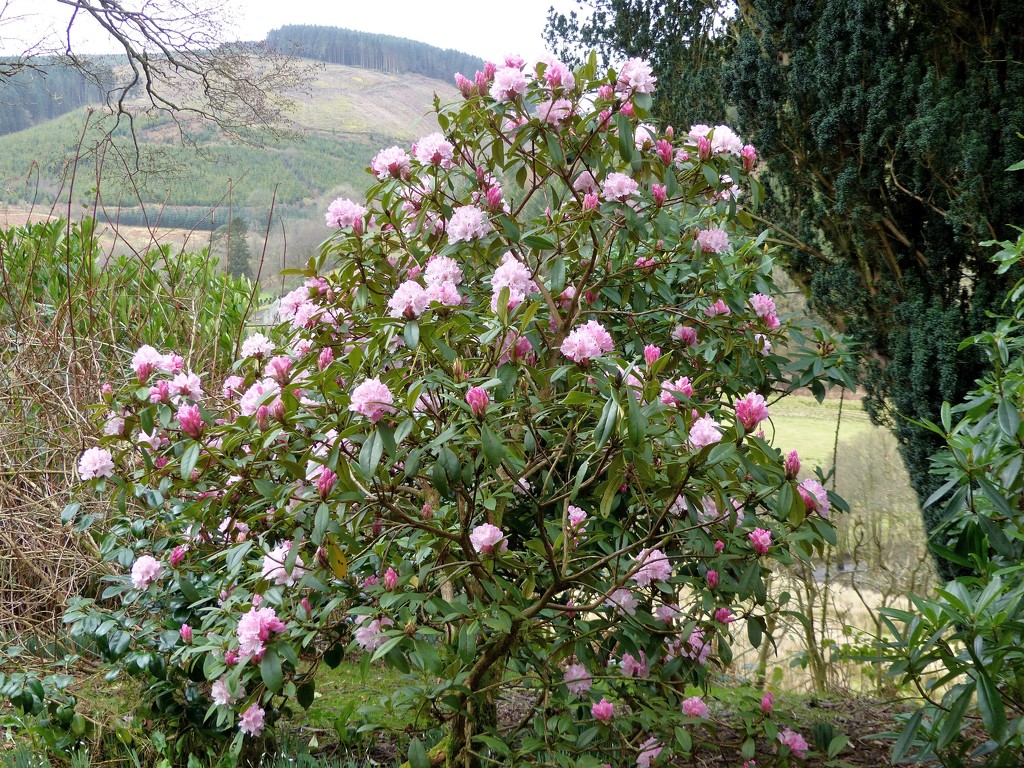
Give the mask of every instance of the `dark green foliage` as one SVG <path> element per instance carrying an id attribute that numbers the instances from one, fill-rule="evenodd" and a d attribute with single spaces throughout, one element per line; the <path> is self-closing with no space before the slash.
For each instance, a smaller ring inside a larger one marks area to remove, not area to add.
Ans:
<path id="1" fill-rule="evenodd" d="M 725 93 L 692 101 L 700 109 L 659 99 L 660 118 L 683 127 L 696 120 L 710 124 L 735 109 L 732 121 L 768 164 L 764 176 L 771 192 L 764 212 L 790 242 L 788 271 L 810 294 L 815 309 L 860 342 L 870 412 L 876 421 L 891 426 L 898 436 L 914 488 L 922 501 L 936 488 L 927 460 L 938 446 L 935 437 L 913 422 L 936 419 L 940 402 L 961 400 L 983 363 L 974 349 L 957 351 L 959 340 L 992 324 L 985 313 L 998 308 L 1006 287 L 977 243 L 1008 236 L 1007 224 L 1024 220 L 1024 188 L 1004 170 L 1024 155 L 1024 23 L 1024 4 L 949 2 L 892 3 L 885 0 L 756 0 L 739 3 L 739 14 L 713 34 L 696 23 L 692 3 L 673 4 L 656 13 L 651 3 L 604 0 L 586 25 L 577 42 L 602 42 L 608 50 L 650 57 L 660 80 L 658 90 L 689 97 L 701 82 L 690 61 L 703 61 Z M 688 26 L 692 37 L 656 34 L 659 29 L 674 29 L 668 18 Z M 556 17 L 549 23 L 549 34 L 572 29 Z M 938 522 L 926 511 L 927 529 Z M 718 50 L 721 59 L 700 53 Z"/>
<path id="2" fill-rule="evenodd" d="M 863 344 L 869 411 L 876 420 L 891 426 L 899 438 L 913 485 L 922 502 L 936 487 L 928 462 L 937 445 L 935 436 L 913 422 L 937 419 L 940 402 L 961 400 L 983 363 L 975 350 L 956 351 L 961 338 L 990 325 L 985 312 L 999 308 L 1005 288 L 978 241 L 1008 234 L 1006 224 L 1024 218 L 1024 192 L 1004 171 L 1024 153 L 1024 64 L 1024 7 L 1016 3 L 924 3 L 897 5 L 881 0 L 823 0 L 800 3 L 764 0 L 749 8 L 733 60 L 732 95 L 744 130 L 767 162 L 773 192 L 765 215 L 810 247 L 791 251 L 790 272 L 809 289 L 816 309 L 849 332 Z M 926 527 L 931 531 L 940 520 L 926 509 Z"/>
<path id="3" fill-rule="evenodd" d="M 216 247 L 218 252 L 226 250 L 226 271 L 233 278 L 244 278 L 252 282 L 253 275 L 250 263 L 251 253 L 247 239 L 248 227 L 246 221 L 240 217 L 233 217 L 228 224 L 216 231 Z"/>
<path id="4" fill-rule="evenodd" d="M 455 50 L 438 48 L 424 43 L 394 36 L 368 33 L 334 27 L 310 25 L 289 25 L 269 31 L 266 42 L 277 49 L 331 64 L 339 64 L 394 73 L 413 73 L 450 82 L 457 71 L 472 77 L 474 71 L 483 67 L 482 59 Z"/>
<path id="5" fill-rule="evenodd" d="M 597 50 L 606 65 L 622 54 L 641 57 L 650 61 L 659 79 L 658 97 L 653 110 L 661 120 L 684 128 L 695 122 L 712 123 L 725 122 L 727 113 L 726 95 L 722 89 L 721 70 L 735 45 L 732 36 L 713 34 L 713 29 L 723 24 L 722 12 L 731 4 L 720 0 L 678 0 L 669 4 L 652 0 L 594 0 L 589 17 L 582 17 L 574 11 L 566 15 L 550 11 L 545 36 L 547 45 L 566 61 L 580 63 L 588 51 Z"/>
<path id="6" fill-rule="evenodd" d="M 0 136 L 19 131 L 90 104 L 102 103 L 106 93 L 94 82 L 86 78 L 78 69 L 44 61 L 33 63 L 33 69 L 26 68 L 0 78 Z"/>

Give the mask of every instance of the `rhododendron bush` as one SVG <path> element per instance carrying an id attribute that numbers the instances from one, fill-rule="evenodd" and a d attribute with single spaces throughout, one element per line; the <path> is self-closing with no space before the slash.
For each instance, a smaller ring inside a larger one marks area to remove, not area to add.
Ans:
<path id="1" fill-rule="evenodd" d="M 363 203 L 339 199 L 326 215 L 333 233 L 297 288 L 280 303 L 281 325 L 246 340 L 231 378 L 214 381 L 167 350 L 140 350 L 124 384 L 102 407 L 125 425 L 83 456 L 82 476 L 109 488 L 122 521 L 103 540 L 103 552 L 119 566 L 98 603 L 81 602 L 69 616 L 78 637 L 94 637 L 114 665 L 150 676 L 154 701 L 190 708 L 195 727 L 234 734 L 234 748 L 275 728 L 288 700 L 310 705 L 318 666 L 359 651 L 408 675 L 391 707 L 411 710 L 420 726 L 444 725 L 440 743 L 411 742 L 411 764 L 654 765 L 725 742 L 760 765 L 802 757 L 806 744 L 773 721 L 770 698 L 731 705 L 729 716 L 706 692 L 710 674 L 731 663 L 733 643 L 766 643 L 766 617 L 781 608 L 766 592 L 764 577 L 774 562 L 807 557 L 832 536 L 827 497 L 798 490 L 795 460 L 770 443 L 772 394 L 842 376 L 829 344 L 804 355 L 814 369 L 795 369 L 773 351 L 788 336 L 772 302 L 772 259 L 763 239 L 743 234 L 761 190 L 750 174 L 756 153 L 725 126 L 694 126 L 687 134 L 644 124 L 655 83 L 648 66 L 632 59 L 617 73 L 508 60 L 458 82 L 465 100 L 437 115 L 443 132 L 382 151 L 369 165 L 376 179 Z M 495 702 L 510 689 L 531 705 L 497 719 Z"/>

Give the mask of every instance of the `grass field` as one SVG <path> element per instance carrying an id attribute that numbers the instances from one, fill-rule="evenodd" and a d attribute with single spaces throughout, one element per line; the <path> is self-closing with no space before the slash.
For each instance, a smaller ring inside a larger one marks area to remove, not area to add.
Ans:
<path id="1" fill-rule="evenodd" d="M 826 473 L 833 463 L 837 427 L 839 431 L 839 442 L 847 441 L 867 431 L 881 429 L 872 425 L 858 398 L 850 396 L 841 401 L 838 397 L 830 397 L 820 404 L 811 396 L 794 395 L 781 400 L 770 407 L 771 425 L 765 428 L 766 435 L 772 437 L 774 427 L 774 445 L 787 453 L 797 449 L 804 467 L 810 470 L 819 465 Z"/>

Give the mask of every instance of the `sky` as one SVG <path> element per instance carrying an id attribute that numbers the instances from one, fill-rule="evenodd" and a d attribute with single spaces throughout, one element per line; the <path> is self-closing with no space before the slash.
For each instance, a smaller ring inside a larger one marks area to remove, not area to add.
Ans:
<path id="1" fill-rule="evenodd" d="M 489 3 L 478 0 L 445 0 L 439 3 L 423 0 L 253 0 L 223 0 L 236 22 L 229 27 L 234 39 L 262 40 L 269 30 L 288 24 L 310 24 L 341 27 L 408 38 L 444 48 L 451 48 L 492 60 L 514 53 L 529 60 L 538 58 L 546 52 L 541 36 L 550 6 L 564 13 L 576 7 L 574 0 L 517 0 L 510 4 Z M 15 54 L 46 38 L 60 37 L 70 18 L 72 9 L 54 0 L 8 0 L 0 20 L 0 54 Z M 76 25 L 73 38 L 81 53 L 102 53 L 111 50 L 101 34 L 94 32 L 79 20 Z M 139 5 L 143 0 L 125 0 L 126 5 Z M 196 0 L 176 0 L 186 5 Z"/>

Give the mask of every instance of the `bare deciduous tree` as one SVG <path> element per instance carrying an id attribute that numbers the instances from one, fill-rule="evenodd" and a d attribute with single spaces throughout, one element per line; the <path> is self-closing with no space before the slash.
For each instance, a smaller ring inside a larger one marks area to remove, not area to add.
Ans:
<path id="1" fill-rule="evenodd" d="M 231 40 L 232 19 L 220 0 L 55 0 L 71 12 L 60 33 L 27 46 L 22 54 L 5 58 L 0 65 L 0 81 L 43 60 L 58 61 L 74 67 L 104 90 L 108 106 L 117 117 L 132 122 L 136 115 L 158 113 L 173 116 L 185 140 L 193 133 L 188 129 L 193 120 L 212 122 L 231 135 L 251 140 L 256 130 L 282 131 L 286 123 L 284 114 L 291 102 L 287 94 L 301 88 L 311 72 L 309 63 L 273 50 L 261 42 L 243 42 Z M 89 56 L 79 53 L 87 28 L 97 25 L 111 41 L 117 57 Z M 0 21 L 7 21 L 13 12 L 10 0 L 0 5 Z"/>

